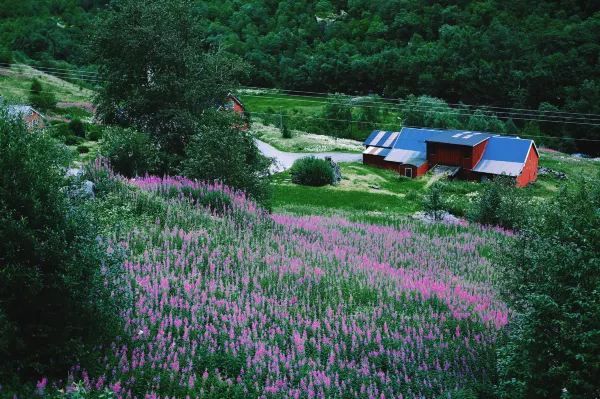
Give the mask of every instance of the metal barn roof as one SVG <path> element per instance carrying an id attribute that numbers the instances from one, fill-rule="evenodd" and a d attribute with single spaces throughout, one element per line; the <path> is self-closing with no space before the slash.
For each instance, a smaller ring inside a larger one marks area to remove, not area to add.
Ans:
<path id="1" fill-rule="evenodd" d="M 375 147 L 371 146 L 364 151 L 363 150 L 363 154 L 374 155 L 376 155 L 384 157 L 388 155 L 390 151 L 390 148 Z"/>
<path id="2" fill-rule="evenodd" d="M 7 109 L 8 114 L 12 116 L 18 116 L 29 115 L 35 111 L 31 106 L 25 105 L 9 105 Z"/>
<path id="3" fill-rule="evenodd" d="M 498 175 L 505 174 L 509 176 L 517 176 L 521 173 L 531 149 L 537 151 L 532 140 L 509 137 L 495 136 L 490 138 L 480 161 L 473 170 L 477 172 Z"/>
<path id="4" fill-rule="evenodd" d="M 440 131 L 440 133 L 429 139 L 427 141 L 431 142 L 449 144 L 468 146 L 474 146 L 484 141 L 493 135 L 488 133 L 468 131 L 452 130 L 443 130 L 445 131 Z"/>
<path id="5" fill-rule="evenodd" d="M 391 149 L 388 156 L 384 160 L 392 162 L 403 163 L 413 165 L 418 167 L 426 162 L 426 157 L 424 152 L 408 150 L 400 149 Z"/>
<path id="6" fill-rule="evenodd" d="M 426 140 L 441 133 L 442 131 L 434 129 L 408 128 L 403 128 L 401 131 L 399 136 L 394 144 L 390 154 L 386 157 L 386 161 L 402 163 L 413 165 L 418 167 L 425 163 L 427 159 L 426 148 Z"/>
<path id="7" fill-rule="evenodd" d="M 364 142 L 364 146 L 373 146 L 378 147 L 391 148 L 398 137 L 400 133 L 398 132 L 383 131 L 379 130 L 374 130 Z"/>

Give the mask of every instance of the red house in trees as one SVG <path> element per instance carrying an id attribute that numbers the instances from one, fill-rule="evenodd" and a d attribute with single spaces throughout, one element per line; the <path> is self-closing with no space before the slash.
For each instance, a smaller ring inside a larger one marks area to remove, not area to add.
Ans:
<path id="1" fill-rule="evenodd" d="M 239 115 L 243 120 L 244 118 L 244 123 L 242 127 L 245 130 L 249 128 L 245 106 L 243 104 L 239 99 L 239 98 L 231 93 L 229 93 L 225 100 L 224 104 L 218 109 L 223 109 L 228 111 L 232 111 Z"/>
<path id="2" fill-rule="evenodd" d="M 363 163 L 395 170 L 406 177 L 416 177 L 422 175 L 432 168 L 441 168 L 452 176 L 476 180 L 495 175 L 505 175 L 514 178 L 517 186 L 522 187 L 536 180 L 539 156 L 535 143 L 530 140 L 479 132 L 448 130 L 404 128 L 398 133 L 374 131 L 364 143 L 367 148 L 363 153 Z M 395 141 L 390 144 L 389 139 L 393 137 Z M 378 149 L 383 147 L 390 150 Z"/>

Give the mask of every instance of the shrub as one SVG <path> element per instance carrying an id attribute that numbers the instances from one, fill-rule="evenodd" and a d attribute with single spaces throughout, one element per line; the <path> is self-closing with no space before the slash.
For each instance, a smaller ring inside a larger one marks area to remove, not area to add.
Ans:
<path id="1" fill-rule="evenodd" d="M 435 220 L 441 220 L 445 211 L 447 210 L 447 204 L 445 190 L 445 184 L 439 181 L 432 184 L 428 189 L 423 199 L 423 203 L 422 203 L 425 213 L 431 217 Z"/>
<path id="2" fill-rule="evenodd" d="M 33 79 L 30 90 L 29 101 L 33 106 L 42 110 L 50 110 L 55 108 L 57 100 L 53 92 L 49 91 L 49 89 L 43 87 L 41 83 L 37 79 Z"/>
<path id="3" fill-rule="evenodd" d="M 81 144 L 84 140 L 80 137 L 72 135 L 73 134 L 69 134 L 64 137 L 64 142 L 65 144 L 70 146 L 77 145 Z"/>
<path id="4" fill-rule="evenodd" d="M 473 203 L 468 213 L 469 219 L 482 224 L 489 225 L 496 225 L 511 229 L 518 229 L 527 217 L 526 207 L 528 203 L 522 195 L 522 189 L 516 188 L 514 180 L 508 177 L 501 176 L 482 183 L 483 188 L 477 199 Z"/>
<path id="5" fill-rule="evenodd" d="M 93 124 L 88 126 L 87 131 L 87 139 L 91 141 L 97 141 L 101 139 L 102 137 L 102 128 L 99 126 Z"/>
<path id="6" fill-rule="evenodd" d="M 206 181 L 220 181 L 227 185 L 246 192 L 255 200 L 263 205 L 268 205 L 270 197 L 269 170 L 272 161 L 260 154 L 250 133 L 236 128 L 234 116 L 221 114 L 217 115 L 208 115 L 205 121 L 186 149 L 186 158 L 183 163 L 184 174 L 188 177 Z M 225 143 L 228 148 L 223 148 Z"/>
<path id="7" fill-rule="evenodd" d="M 132 177 L 142 175 L 153 172 L 157 166 L 158 162 L 158 152 L 156 147 L 147 134 L 132 129 L 116 127 L 110 127 L 105 130 L 103 135 L 104 139 L 101 146 L 101 152 L 110 162 L 113 169 L 118 173 L 128 177 Z"/>
<path id="8" fill-rule="evenodd" d="M 112 285 L 105 286 L 104 278 L 119 259 L 107 255 L 106 249 L 98 242 L 93 220 L 83 204 L 66 196 L 70 182 L 63 176 L 71 153 L 45 133 L 30 134 L 22 122 L 1 114 L 0 121 L 0 316 L 2 326 L 0 330 L 0 380 L 29 379 L 45 376 L 63 377 L 71 366 L 79 361 L 85 368 L 93 364 L 87 362 L 97 355 L 96 345 L 112 340 L 112 331 L 118 333 L 115 303 L 111 298 Z"/>
<path id="9" fill-rule="evenodd" d="M 292 182 L 297 184 L 313 186 L 322 186 L 334 183 L 334 173 L 330 163 L 325 160 L 316 158 L 311 156 L 312 157 L 307 157 L 301 158 L 295 161 L 290 170 L 290 173 L 292 177 Z"/>
<path id="10" fill-rule="evenodd" d="M 87 153 L 90 151 L 89 147 L 88 147 L 84 145 L 79 145 L 77 148 L 77 150 L 80 154 Z"/>
<path id="11" fill-rule="evenodd" d="M 504 297 L 515 314 L 510 325 L 508 339 L 498 352 L 499 390 L 500 397 L 513 399 L 532 398 L 600 398 L 598 379 L 600 372 L 600 326 L 599 322 L 600 262 L 600 178 L 592 181 L 580 182 L 577 188 L 569 190 L 563 188 L 553 199 L 532 213 L 536 215 L 523 228 L 518 238 L 505 247 L 496 259 L 502 273 Z"/>
<path id="12" fill-rule="evenodd" d="M 282 128 L 281 130 L 282 138 L 287 139 L 293 138 L 292 137 L 292 133 L 290 129 L 289 128 L 287 123 L 284 123 Z"/>
<path id="13" fill-rule="evenodd" d="M 12 51 L 3 45 L 0 45 L 0 63 L 4 64 L 8 64 L 10 66 L 13 62 L 13 56 Z"/>
<path id="14" fill-rule="evenodd" d="M 86 127 L 84 123 L 79 119 L 74 119 L 69 122 L 68 126 L 71 132 L 75 135 L 79 137 L 85 138 L 86 134 Z"/>

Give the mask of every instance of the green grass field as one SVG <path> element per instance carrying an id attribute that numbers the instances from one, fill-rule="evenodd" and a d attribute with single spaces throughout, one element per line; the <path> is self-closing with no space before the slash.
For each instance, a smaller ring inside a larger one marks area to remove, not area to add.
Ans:
<path id="1" fill-rule="evenodd" d="M 315 115 L 319 114 L 323 107 L 322 103 L 326 98 L 318 98 L 307 96 L 290 96 L 285 94 L 262 92 L 249 90 L 243 92 L 240 96 L 240 100 L 244 103 L 245 107 L 254 115 L 259 116 L 264 113 L 268 113 L 284 111 L 295 109 L 304 114 L 309 115 Z"/>
<path id="2" fill-rule="evenodd" d="M 0 95 L 5 98 L 8 102 L 15 103 L 28 103 L 32 79 L 36 78 L 41 82 L 44 90 L 53 92 L 59 102 L 90 102 L 93 96 L 93 91 L 87 89 L 68 82 L 64 80 L 48 74 L 39 71 L 31 67 L 23 65 L 12 65 L 10 68 L 0 67 Z"/>
<path id="3" fill-rule="evenodd" d="M 437 178 L 429 174 L 415 179 L 405 178 L 392 171 L 381 169 L 358 163 L 340 163 L 343 179 L 337 186 L 312 187 L 300 186 L 292 183 L 288 172 L 279 173 L 273 177 L 273 209 L 278 212 L 288 212 L 296 214 L 332 214 L 341 213 L 350 218 L 371 221 L 409 215 L 422 210 L 422 199 L 428 186 Z M 547 198 L 557 191 L 563 184 L 570 185 L 580 177 L 591 177 L 600 173 L 600 161 L 573 158 L 564 154 L 543 152 L 540 161 L 540 165 L 566 174 L 567 179 L 562 180 L 550 175 L 540 175 L 535 183 L 522 189 L 524 194 L 539 199 Z M 483 187 L 477 182 L 458 180 L 451 180 L 447 186 L 446 193 L 451 212 L 462 217 L 467 210 L 472 200 Z"/>

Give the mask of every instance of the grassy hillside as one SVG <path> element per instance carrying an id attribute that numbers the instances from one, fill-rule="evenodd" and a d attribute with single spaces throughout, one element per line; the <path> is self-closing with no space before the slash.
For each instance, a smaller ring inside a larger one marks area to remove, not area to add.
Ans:
<path id="1" fill-rule="evenodd" d="M 120 311 L 126 322 L 127 347 L 118 343 L 97 363 L 104 374 L 75 372 L 74 377 L 92 392 L 108 389 L 118 394 L 129 392 L 136 397 L 155 396 L 219 398 L 275 397 L 393 397 L 419 395 L 472 395 L 494 379 L 494 348 L 509 311 L 498 298 L 494 286 L 497 276 L 485 255 L 510 237 L 490 229 L 423 225 L 405 220 L 390 227 L 356 223 L 337 217 L 299 217 L 264 213 L 242 195 L 222 187 L 182 179 L 150 177 L 133 181 L 104 182 L 100 187 L 118 187 L 100 192 L 96 200 L 89 203 L 107 233 L 116 238 L 112 250 L 125 256 L 121 287 L 133 297 Z M 225 208 L 207 199 L 226 196 L 230 202 Z M 106 176 L 100 167 L 92 175 Z M 205 205 L 213 205 L 212 213 Z"/>
<path id="2" fill-rule="evenodd" d="M 14 64 L 9 67 L 0 67 L 0 95 L 10 102 L 15 103 L 28 103 L 29 94 L 30 94 L 31 83 L 34 78 L 38 79 L 43 85 L 43 90 L 53 92 L 59 102 L 68 102 L 75 103 L 91 101 L 94 93 L 90 90 L 64 80 L 52 75 L 45 73 L 26 65 L 20 64 Z"/>
<path id="3" fill-rule="evenodd" d="M 343 178 L 338 186 L 313 187 L 301 186 L 292 183 L 288 171 L 274 176 L 274 210 L 299 214 L 324 214 L 340 213 L 378 221 L 383 215 L 407 215 L 421 210 L 422 197 L 429 185 L 437 178 L 428 174 L 419 178 L 411 179 L 400 176 L 395 172 L 357 163 L 340 164 Z M 562 184 L 571 184 L 580 177 L 592 177 L 600 173 L 600 161 L 575 158 L 561 153 L 542 151 L 539 166 L 565 173 L 566 179 L 562 180 L 550 174 L 540 175 L 537 181 L 522 190 L 524 195 L 540 199 L 547 198 L 557 191 Z M 447 187 L 447 196 L 451 206 L 451 211 L 459 216 L 465 214 L 470 202 L 483 187 L 477 182 L 454 180 Z"/>

